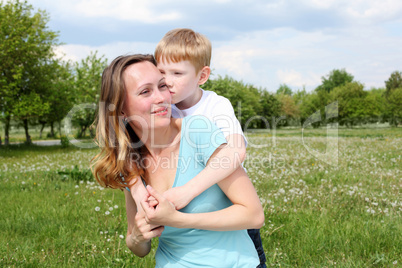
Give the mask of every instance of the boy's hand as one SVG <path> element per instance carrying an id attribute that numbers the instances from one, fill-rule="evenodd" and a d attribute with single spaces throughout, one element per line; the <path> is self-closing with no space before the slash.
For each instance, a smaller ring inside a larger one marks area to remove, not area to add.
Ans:
<path id="1" fill-rule="evenodd" d="M 179 210 L 186 206 L 193 198 L 192 191 L 191 191 L 184 186 L 178 186 L 180 187 L 175 187 L 168 190 L 163 193 L 163 196 L 169 201 L 174 204 L 175 208 Z"/>

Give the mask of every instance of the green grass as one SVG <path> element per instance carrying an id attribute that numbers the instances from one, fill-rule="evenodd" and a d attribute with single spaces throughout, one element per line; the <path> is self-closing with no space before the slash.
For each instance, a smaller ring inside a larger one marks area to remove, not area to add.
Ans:
<path id="1" fill-rule="evenodd" d="M 383 128 L 379 129 L 339 129 L 339 157 L 337 166 L 329 165 L 311 155 L 305 146 L 325 154 L 326 131 L 309 129 L 310 133 L 302 138 L 300 129 L 277 130 L 275 137 L 268 133 L 248 133 L 249 145 L 246 166 L 249 176 L 253 181 L 265 210 L 266 220 L 261 232 L 268 266 L 299 267 L 399 267 L 402 262 L 402 202 L 401 198 L 402 176 L 401 168 L 402 129 Z M 80 149 L 73 146 L 62 148 L 58 146 L 8 146 L 0 149 L 0 267 L 153 267 L 157 240 L 153 241 L 153 250 L 146 258 L 137 258 L 125 246 L 126 222 L 124 196 L 121 191 L 102 188 L 92 181 L 88 172 L 89 161 L 96 153 L 97 149 Z"/>

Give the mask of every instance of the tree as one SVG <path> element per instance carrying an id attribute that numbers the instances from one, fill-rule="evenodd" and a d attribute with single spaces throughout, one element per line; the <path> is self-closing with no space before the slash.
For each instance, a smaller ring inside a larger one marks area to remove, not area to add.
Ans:
<path id="1" fill-rule="evenodd" d="M 401 88 L 402 86 L 402 72 L 394 71 L 391 75 L 389 79 L 386 82 L 385 80 L 386 87 L 385 96 L 388 98 L 392 91 L 398 88 Z"/>
<path id="2" fill-rule="evenodd" d="M 285 94 L 278 94 L 278 99 L 281 104 L 281 115 L 285 115 L 286 117 L 286 121 L 285 125 L 288 125 L 289 121 L 290 120 L 299 118 L 300 114 L 299 108 L 294 99 L 292 96 Z"/>
<path id="3" fill-rule="evenodd" d="M 48 16 L 45 12 L 40 10 L 32 14 L 33 7 L 25 1 L 16 0 L 4 3 L 0 1 L 0 74 L 1 78 L 0 83 L 0 92 L 2 97 L 0 98 L 1 118 L 5 123 L 5 143 L 8 144 L 9 140 L 9 132 L 10 122 L 12 117 L 22 120 L 25 128 L 27 142 L 29 143 L 30 139 L 28 131 L 28 119 L 45 113 L 49 107 L 41 99 L 40 86 L 45 84 L 43 73 L 44 67 L 53 56 L 53 49 L 57 42 L 57 33 L 52 31 L 47 28 Z M 36 110 L 31 108 L 36 106 Z"/>
<path id="4" fill-rule="evenodd" d="M 354 78 L 351 74 L 347 73 L 345 69 L 334 69 L 327 75 L 327 79 L 326 77 L 322 77 L 322 84 L 316 88 L 316 91 L 324 91 L 328 93 L 329 93 L 335 88 L 346 84 L 352 82 Z"/>
<path id="5" fill-rule="evenodd" d="M 296 93 L 295 100 L 295 101 L 298 105 L 299 109 L 300 120 L 302 124 L 303 125 L 307 119 L 318 111 L 322 111 L 319 113 L 321 114 L 324 112 L 322 108 L 323 107 L 325 107 L 325 103 L 321 103 L 323 98 L 320 94 L 314 91 L 315 92 L 308 93 L 303 90 L 303 91 Z M 321 122 L 315 122 L 311 124 L 314 127 L 319 127 L 321 124 Z M 322 92 L 326 94 L 328 93 L 324 92 Z"/>
<path id="6" fill-rule="evenodd" d="M 107 59 L 102 56 L 98 58 L 97 52 L 91 52 L 89 56 L 88 56 L 79 63 L 76 63 L 74 70 L 74 82 L 73 82 L 75 94 L 75 104 L 97 103 L 99 99 L 100 88 L 101 84 L 101 78 L 103 71 L 107 66 Z M 80 128 L 80 132 L 78 133 L 78 137 L 86 136 L 85 135 L 86 130 L 90 128 L 95 119 L 95 110 L 89 109 L 81 109 L 74 113 L 72 120 L 73 124 Z"/>
<path id="7" fill-rule="evenodd" d="M 384 94 L 388 105 L 385 113 L 386 115 L 389 119 L 389 123 L 392 125 L 396 126 L 398 125 L 401 118 L 400 113 L 400 108 L 397 106 L 401 107 L 402 105 L 399 95 L 400 93 L 398 89 L 402 88 L 402 72 L 401 72 L 396 71 L 391 74 L 390 78 L 386 81 L 385 80 L 386 87 L 385 92 Z"/>
<path id="8" fill-rule="evenodd" d="M 391 121 L 392 125 L 396 127 L 401 123 L 402 119 L 402 86 L 398 88 L 393 90 L 392 91 L 388 97 L 388 110 L 392 120 Z"/>
<path id="9" fill-rule="evenodd" d="M 211 90 L 222 96 L 226 97 L 231 103 L 234 108 L 235 113 L 239 121 L 243 128 L 246 126 L 249 128 L 257 128 L 258 124 L 256 120 L 249 121 L 256 116 L 261 114 L 262 109 L 261 105 L 259 101 L 260 97 L 260 93 L 258 89 L 250 85 L 245 84 L 241 81 L 237 81 L 230 77 L 226 76 L 223 79 L 220 75 L 217 79 L 209 79 L 207 83 L 202 87 L 206 90 Z"/>
<path id="10" fill-rule="evenodd" d="M 338 101 L 339 116 L 339 120 L 340 124 L 345 124 L 352 127 L 356 123 L 360 121 L 365 117 L 370 115 L 366 108 L 366 103 L 365 99 L 368 93 L 364 91 L 364 87 L 361 83 L 357 82 L 351 82 L 335 88 L 330 95 L 330 99 L 333 101 Z"/>
<path id="11" fill-rule="evenodd" d="M 265 90 L 261 90 L 260 96 L 260 100 L 259 102 L 262 108 L 261 112 L 259 115 L 265 120 L 269 122 L 270 122 L 270 128 L 273 128 L 274 123 L 276 127 L 276 122 L 277 118 L 281 115 L 281 104 L 280 102 L 275 95 L 271 94 L 267 91 Z M 265 123 L 264 125 L 262 121 L 258 127 L 261 128 L 266 128 Z"/>
<path id="12" fill-rule="evenodd" d="M 52 70 L 44 73 L 47 77 L 48 84 L 43 89 L 44 91 L 43 98 L 49 105 L 49 111 L 37 119 L 41 125 L 40 137 L 42 137 L 42 131 L 47 123 L 51 128 L 50 137 L 55 137 L 54 125 L 57 121 L 59 124 L 59 133 L 61 134 L 60 126 L 61 122 L 73 106 L 74 98 L 72 74 L 72 67 L 70 62 L 64 62 L 58 59 L 55 59 L 47 66 Z"/>
<path id="13" fill-rule="evenodd" d="M 365 114 L 367 114 L 367 123 L 374 123 L 382 121 L 382 119 L 381 119 L 385 112 L 386 105 L 386 101 L 384 97 L 384 94 L 385 90 L 381 88 L 380 89 L 372 88 L 372 89 L 368 91 L 366 97 L 364 101 L 365 105 Z"/>
<path id="14" fill-rule="evenodd" d="M 281 94 L 287 95 L 291 96 L 293 93 L 290 87 L 285 84 L 281 84 L 277 91 L 276 90 L 276 94 L 280 95 Z"/>

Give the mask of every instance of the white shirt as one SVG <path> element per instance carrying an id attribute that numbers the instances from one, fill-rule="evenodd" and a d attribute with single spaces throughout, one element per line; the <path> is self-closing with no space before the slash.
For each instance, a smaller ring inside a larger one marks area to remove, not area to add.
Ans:
<path id="1" fill-rule="evenodd" d="M 226 137 L 232 134 L 239 134 L 243 136 L 247 147 L 247 141 L 241 128 L 241 126 L 234 113 L 234 110 L 229 100 L 222 96 L 218 95 L 212 91 L 207 91 L 202 89 L 202 96 L 200 100 L 193 106 L 187 109 L 181 110 L 172 104 L 172 117 L 177 118 L 182 118 L 191 115 L 202 115 L 206 117 L 213 122 L 220 128 L 224 135 Z"/>

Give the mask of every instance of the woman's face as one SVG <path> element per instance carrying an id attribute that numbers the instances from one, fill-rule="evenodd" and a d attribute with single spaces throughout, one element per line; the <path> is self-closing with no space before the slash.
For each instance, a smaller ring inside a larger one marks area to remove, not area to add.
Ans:
<path id="1" fill-rule="evenodd" d="M 145 61 L 144 62 L 136 63 L 127 67 L 123 74 L 123 78 L 125 82 L 125 86 L 126 90 L 125 95 L 125 100 L 122 112 L 135 131 L 139 130 L 143 132 L 149 129 L 153 129 L 167 126 L 170 124 L 171 112 L 171 96 L 164 79 L 162 75 L 156 67 L 151 62 Z"/>

